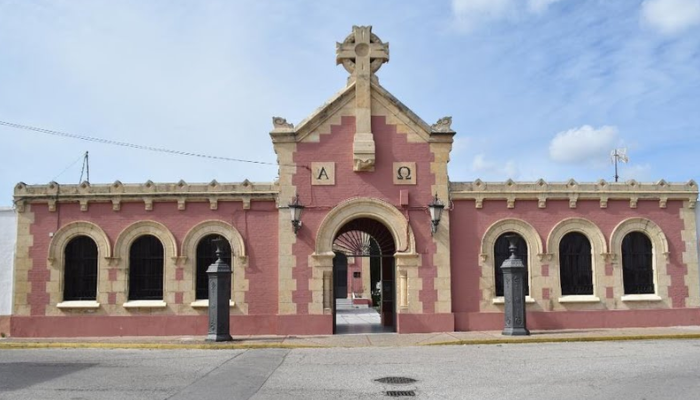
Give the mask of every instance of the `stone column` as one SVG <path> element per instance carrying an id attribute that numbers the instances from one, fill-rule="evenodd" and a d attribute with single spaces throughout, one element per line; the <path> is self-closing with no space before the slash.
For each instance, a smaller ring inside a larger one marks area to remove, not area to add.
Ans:
<path id="1" fill-rule="evenodd" d="M 209 329 L 206 341 L 220 342 L 233 340 L 230 334 L 230 310 L 229 306 L 231 287 L 231 275 L 232 271 L 230 266 L 224 262 L 222 258 L 223 254 L 222 247 L 223 238 L 218 238 L 213 241 L 217 248 L 216 252 L 217 260 L 208 267 L 207 272 L 209 279 Z"/>
<path id="2" fill-rule="evenodd" d="M 524 286 L 525 266 L 521 260 L 515 255 L 517 248 L 516 244 L 518 235 L 508 235 L 510 257 L 504 261 L 500 268 L 502 269 L 504 277 L 505 323 L 502 334 L 512 336 L 523 336 L 531 334 L 526 327 L 525 291 Z"/>

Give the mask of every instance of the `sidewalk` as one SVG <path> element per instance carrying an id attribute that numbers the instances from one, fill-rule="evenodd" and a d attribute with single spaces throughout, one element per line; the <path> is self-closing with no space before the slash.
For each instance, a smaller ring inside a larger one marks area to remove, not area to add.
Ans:
<path id="1" fill-rule="evenodd" d="M 486 345 L 490 344 L 595 341 L 649 340 L 670 339 L 700 339 L 700 326 L 685 326 L 683 327 L 565 330 L 551 331 L 533 331 L 530 336 L 503 336 L 500 331 L 484 331 L 408 334 L 382 333 L 305 336 L 235 336 L 232 342 L 209 343 L 204 340 L 205 336 L 189 337 L 176 336 L 168 337 L 120 337 L 52 338 L 0 338 L 0 349 L 27 348 L 126 348 L 149 349 L 220 349 L 243 348 L 292 348 L 363 347 L 389 347 L 435 345 Z"/>

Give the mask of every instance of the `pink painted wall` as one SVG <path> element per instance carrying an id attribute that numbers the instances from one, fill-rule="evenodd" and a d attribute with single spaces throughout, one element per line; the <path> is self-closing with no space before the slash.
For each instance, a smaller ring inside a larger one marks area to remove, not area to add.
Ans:
<path id="1" fill-rule="evenodd" d="M 35 223 L 29 228 L 34 238 L 34 244 L 30 248 L 30 256 L 33 262 L 33 267 L 29 274 L 29 281 L 32 288 L 28 298 L 32 316 L 44 315 L 49 299 L 46 289 L 48 278 L 47 259 L 50 240 L 49 233 L 55 232 L 63 226 L 73 221 L 87 221 L 97 224 L 105 231 L 113 249 L 116 240 L 121 231 L 132 223 L 143 220 L 153 220 L 166 226 L 174 236 L 180 253 L 183 239 L 190 229 L 204 220 L 217 219 L 232 224 L 243 237 L 249 259 L 249 267 L 244 271 L 249 282 L 249 290 L 246 296 L 250 314 L 276 314 L 278 309 L 277 258 L 277 211 L 274 202 L 251 202 L 250 210 L 243 210 L 241 202 L 218 202 L 218 210 L 210 210 L 209 203 L 187 203 L 186 210 L 178 211 L 176 202 L 159 203 L 154 201 L 152 211 L 145 211 L 143 203 L 122 203 L 120 212 L 112 211 L 111 203 L 90 203 L 88 212 L 80 212 L 78 203 L 66 204 L 57 204 L 57 212 L 49 212 L 46 205 L 32 205 L 32 211 L 35 215 Z M 110 296 L 111 301 L 117 296 Z M 189 258 L 188 263 L 194 262 Z"/>
<path id="2" fill-rule="evenodd" d="M 432 281 L 436 275 L 436 269 L 432 263 L 433 248 L 430 233 L 430 219 L 425 207 L 431 200 L 431 187 L 436 180 L 430 170 L 430 162 L 434 160 L 428 143 L 408 143 L 406 134 L 397 133 L 395 125 L 387 125 L 383 116 L 372 116 L 372 126 L 376 149 L 375 172 L 353 172 L 352 146 L 355 129 L 355 117 L 342 117 L 340 125 L 332 125 L 330 134 L 321 133 L 319 142 L 298 144 L 294 159 L 298 167 L 292 181 L 302 202 L 306 207 L 303 216 L 303 226 L 299 232 L 293 250 L 297 257 L 293 275 L 297 282 L 297 290 L 292 294 L 299 313 L 307 313 L 311 295 L 308 286 L 308 280 L 311 276 L 311 269 L 308 264 L 308 257 L 314 250 L 316 233 L 323 218 L 334 207 L 339 203 L 353 197 L 370 197 L 385 200 L 404 212 L 407 217 L 415 235 L 417 251 L 423 254 L 423 264 L 419 269 L 424 289 L 419 293 L 426 313 L 433 313 L 437 295 Z M 335 186 L 311 186 L 310 170 L 299 166 L 325 161 L 335 163 Z M 416 163 L 417 186 L 393 185 L 393 162 L 410 161 Z M 399 207 L 400 190 L 407 190 L 409 194 L 409 207 Z M 283 203 L 289 199 L 280 199 Z"/>
<path id="3" fill-rule="evenodd" d="M 687 268 L 682 262 L 682 254 L 685 250 L 685 245 L 681 237 L 683 222 L 680 218 L 681 201 L 669 201 L 666 209 L 659 208 L 658 201 L 639 201 L 636 209 L 630 209 L 628 201 L 609 201 L 607 209 L 601 209 L 598 201 L 578 201 L 576 209 L 570 209 L 567 201 L 548 201 L 546 209 L 539 209 L 536 201 L 517 201 L 514 209 L 507 209 L 505 201 L 483 201 L 483 209 L 476 209 L 474 201 L 455 201 L 450 216 L 451 238 L 451 261 L 453 306 L 456 330 L 487 329 L 502 329 L 502 313 L 479 313 L 481 269 L 479 265 L 479 258 L 481 240 L 487 228 L 497 221 L 506 218 L 517 218 L 526 221 L 536 229 L 542 241 L 545 252 L 551 253 L 555 250 L 546 248 L 546 240 L 552 228 L 563 219 L 577 217 L 588 219 L 600 228 L 609 247 L 609 238 L 615 226 L 627 218 L 643 216 L 655 222 L 664 232 L 668 241 L 670 255 L 668 269 L 671 280 L 669 294 L 674 308 L 683 308 L 689 291 L 684 281 Z M 625 326 L 652 326 L 661 317 L 651 316 L 655 311 L 656 315 L 662 310 L 636 311 L 615 310 L 610 311 L 560 312 L 548 312 L 528 313 L 530 322 L 544 329 L 573 326 L 579 327 L 618 326 L 621 322 Z M 679 317 L 685 313 L 676 313 L 677 318 L 670 318 L 670 323 L 685 324 L 698 318 Z M 618 319 L 613 323 L 611 317 L 603 314 L 616 315 Z M 634 322 L 644 312 L 650 315 Z M 566 321 L 583 318 L 573 325 Z"/>

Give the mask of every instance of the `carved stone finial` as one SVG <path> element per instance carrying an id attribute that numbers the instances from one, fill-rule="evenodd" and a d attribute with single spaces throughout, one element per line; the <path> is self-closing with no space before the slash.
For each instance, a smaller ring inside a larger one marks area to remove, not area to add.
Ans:
<path id="1" fill-rule="evenodd" d="M 293 129 L 294 127 L 293 123 L 288 123 L 286 119 L 285 118 L 277 117 L 273 117 L 272 120 L 274 129 L 276 130 L 281 129 L 286 129 L 284 130 Z"/>
<path id="2" fill-rule="evenodd" d="M 435 124 L 431 125 L 431 132 L 444 133 L 450 133 L 454 132 L 451 127 L 452 120 L 452 116 L 445 116 L 447 117 L 440 118 Z"/>
<path id="3" fill-rule="evenodd" d="M 336 43 L 336 63 L 341 64 L 351 75 L 362 74 L 375 74 L 382 64 L 389 61 L 389 43 L 383 43 L 380 38 L 371 32 L 372 26 L 353 26 L 353 32 L 341 43 Z"/>

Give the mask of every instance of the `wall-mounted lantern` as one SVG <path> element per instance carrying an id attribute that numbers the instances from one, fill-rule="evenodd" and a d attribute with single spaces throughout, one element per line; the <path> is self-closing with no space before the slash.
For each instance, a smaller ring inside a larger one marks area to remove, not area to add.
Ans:
<path id="1" fill-rule="evenodd" d="M 290 210 L 291 216 L 291 221 L 295 235 L 296 235 L 298 231 L 302 226 L 301 217 L 302 212 L 305 207 L 301 204 L 299 198 L 298 193 L 293 200 L 288 206 Z"/>
<path id="2" fill-rule="evenodd" d="M 445 207 L 441 200 L 438 197 L 436 193 L 434 198 L 428 206 L 430 214 L 431 220 L 431 233 L 434 234 L 437 230 L 437 228 L 440 222 L 442 213 Z"/>

